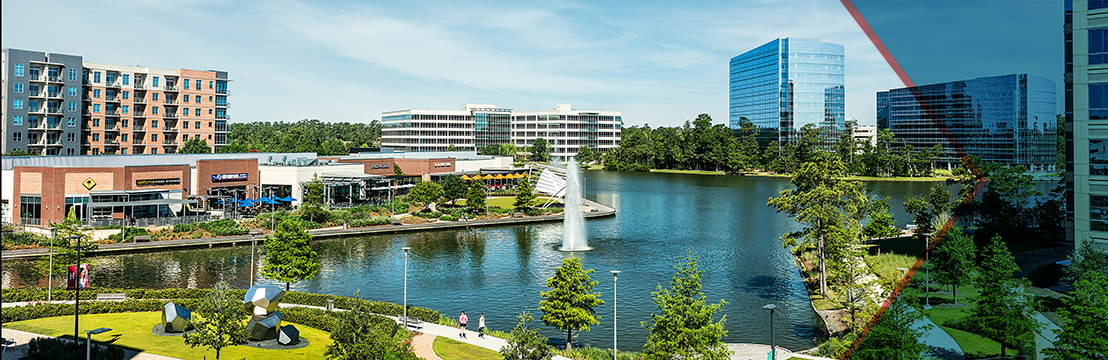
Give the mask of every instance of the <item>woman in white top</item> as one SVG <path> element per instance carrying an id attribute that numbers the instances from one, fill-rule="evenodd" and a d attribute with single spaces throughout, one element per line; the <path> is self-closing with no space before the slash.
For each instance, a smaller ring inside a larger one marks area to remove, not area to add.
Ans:
<path id="1" fill-rule="evenodd" d="M 479 337 L 482 338 L 484 337 L 485 321 L 485 314 L 481 313 L 479 320 Z"/>

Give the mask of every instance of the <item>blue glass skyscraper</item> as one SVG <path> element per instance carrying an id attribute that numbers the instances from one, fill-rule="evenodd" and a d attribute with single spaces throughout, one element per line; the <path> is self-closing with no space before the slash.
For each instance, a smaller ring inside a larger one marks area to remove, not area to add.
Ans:
<path id="1" fill-rule="evenodd" d="M 759 140 L 763 144 L 771 140 L 785 142 L 795 139 L 796 131 L 807 124 L 814 124 L 833 131 L 841 128 L 845 115 L 844 46 L 812 39 L 779 38 L 730 59 L 730 127 L 738 130 L 743 121 L 750 121 L 761 130 Z"/>

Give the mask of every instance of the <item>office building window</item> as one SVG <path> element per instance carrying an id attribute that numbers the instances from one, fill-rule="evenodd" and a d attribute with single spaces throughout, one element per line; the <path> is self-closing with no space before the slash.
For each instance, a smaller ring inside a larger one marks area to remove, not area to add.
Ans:
<path id="1" fill-rule="evenodd" d="M 122 77 L 122 85 L 129 85 L 130 83 L 130 75 L 128 74 L 123 74 Z"/>
<path id="2" fill-rule="evenodd" d="M 197 95 L 195 97 L 195 102 L 197 103 L 201 103 L 201 96 Z"/>
<path id="3" fill-rule="evenodd" d="M 94 71 L 93 74 L 93 82 L 96 83 L 100 83 L 101 81 L 101 72 L 97 71 Z"/>
<path id="4" fill-rule="evenodd" d="M 68 95 L 72 96 L 76 96 L 77 94 L 77 87 L 68 87 Z"/>
<path id="5" fill-rule="evenodd" d="M 68 111 L 76 111 L 77 109 L 76 103 L 74 102 L 68 102 Z"/>
<path id="6" fill-rule="evenodd" d="M 183 87 L 184 89 L 188 89 L 190 88 L 189 83 L 190 85 L 190 80 L 188 79 L 184 79 L 183 82 Z"/>
<path id="7" fill-rule="evenodd" d="M 14 83 L 13 86 L 13 91 L 16 93 L 23 93 L 24 91 L 24 84 L 22 83 Z"/>
<path id="8" fill-rule="evenodd" d="M 68 133 L 67 136 L 67 141 L 70 142 L 75 142 L 76 134 L 74 133 Z"/>
<path id="9" fill-rule="evenodd" d="M 155 76 L 156 77 L 152 77 L 152 86 L 154 87 L 158 87 L 159 85 L 159 77 Z"/>
<path id="10" fill-rule="evenodd" d="M 130 92 L 128 91 L 122 91 L 122 99 L 126 100 L 130 98 L 129 97 Z"/>
<path id="11" fill-rule="evenodd" d="M 94 89 L 93 92 L 93 97 L 96 98 L 100 98 L 101 96 L 101 90 L 99 89 Z"/>
<path id="12" fill-rule="evenodd" d="M 159 93 L 152 93 L 152 101 L 159 101 Z"/>
<path id="13" fill-rule="evenodd" d="M 69 69 L 68 72 L 68 77 L 70 81 L 74 81 L 78 80 L 78 73 L 77 69 Z"/>
<path id="14" fill-rule="evenodd" d="M 14 76 L 19 77 L 23 77 L 24 75 L 24 65 L 22 64 L 15 64 L 14 67 Z"/>
<path id="15" fill-rule="evenodd" d="M 13 125 L 19 126 L 23 124 L 23 117 L 21 116 L 13 116 Z"/>
<path id="16" fill-rule="evenodd" d="M 152 114 L 157 115 L 159 112 L 159 108 L 158 106 L 154 106 L 151 108 Z"/>
<path id="17" fill-rule="evenodd" d="M 76 126 L 76 122 L 75 118 L 71 117 L 67 119 L 67 126 L 71 127 L 75 127 Z"/>
<path id="18" fill-rule="evenodd" d="M 195 117 L 196 116 L 201 116 L 201 109 L 198 108 L 194 110 Z"/>
<path id="19" fill-rule="evenodd" d="M 94 104 L 93 107 L 93 112 L 95 113 L 99 113 L 101 108 L 101 105 L 99 104 Z"/>
<path id="20" fill-rule="evenodd" d="M 1104 83 L 1099 84 L 1089 84 L 1089 120 L 1104 120 L 1108 119 L 1108 84 Z"/>
<path id="21" fill-rule="evenodd" d="M 128 114 L 129 110 L 129 106 L 125 105 L 123 105 L 122 108 L 122 113 L 124 114 Z"/>
<path id="22" fill-rule="evenodd" d="M 1104 8 L 1108 7 L 1108 0 L 1088 0 L 1088 10 L 1091 10 Z"/>
<path id="23" fill-rule="evenodd" d="M 100 141 L 100 134 L 98 133 L 94 133 L 93 136 L 93 141 L 97 142 Z"/>
<path id="24" fill-rule="evenodd" d="M 99 127 L 100 125 L 100 119 L 98 118 L 94 118 L 93 121 L 93 127 Z"/>
<path id="25" fill-rule="evenodd" d="M 13 108 L 16 109 L 23 109 L 23 100 L 19 99 L 14 99 L 13 102 Z"/>
<path id="26" fill-rule="evenodd" d="M 1089 41 L 1088 46 L 1088 64 L 1092 65 L 1097 64 L 1103 64 L 1108 63 L 1108 28 L 1099 28 L 1097 29 L 1090 29 L 1088 32 Z"/>
<path id="27" fill-rule="evenodd" d="M 22 133 L 20 132 L 13 132 L 12 136 L 12 140 L 15 142 L 21 142 L 22 140 Z"/>

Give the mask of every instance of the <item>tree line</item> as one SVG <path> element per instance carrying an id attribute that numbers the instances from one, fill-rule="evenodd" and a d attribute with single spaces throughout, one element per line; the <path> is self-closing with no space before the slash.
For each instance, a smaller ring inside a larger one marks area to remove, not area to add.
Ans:
<path id="1" fill-rule="evenodd" d="M 350 147 L 366 147 L 379 146 L 381 137 L 381 123 L 376 119 L 369 123 L 325 122 L 315 119 L 305 119 L 294 123 L 280 122 L 229 123 L 228 144 L 219 151 L 226 153 L 239 153 L 254 150 L 261 152 L 314 152 L 320 155 L 348 155 Z"/>
<path id="2" fill-rule="evenodd" d="M 887 128 L 880 131 L 876 144 L 853 138 L 859 124 L 847 121 L 844 130 L 833 133 L 810 123 L 798 130 L 797 140 L 779 144 L 776 140 L 775 130 L 761 129 L 743 118 L 739 130 L 733 130 L 724 124 L 713 124 L 709 114 L 701 114 L 694 120 L 685 122 L 684 126 L 652 128 L 648 125 L 625 127 L 621 133 L 620 145 L 601 154 L 595 153 L 577 157 L 581 162 L 601 162 L 608 170 L 629 171 L 646 171 L 658 169 L 723 171 L 734 173 L 761 171 L 789 174 L 796 172 L 801 164 L 811 161 L 819 150 L 829 150 L 837 153 L 844 162 L 844 174 L 870 176 L 932 176 L 935 159 L 944 152 L 940 144 L 930 148 L 917 149 L 910 145 L 894 148 L 894 136 Z"/>

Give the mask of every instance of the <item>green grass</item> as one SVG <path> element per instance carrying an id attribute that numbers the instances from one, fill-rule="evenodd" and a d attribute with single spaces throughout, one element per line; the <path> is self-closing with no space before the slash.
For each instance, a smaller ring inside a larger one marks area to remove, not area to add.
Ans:
<path id="1" fill-rule="evenodd" d="M 508 196 L 506 197 L 494 197 L 488 199 L 488 205 L 491 207 L 499 207 L 505 209 L 515 209 L 514 203 L 516 197 Z M 539 206 L 545 203 L 547 201 L 541 198 L 537 198 L 531 202 L 533 206 Z M 463 199 L 459 199 L 456 204 L 460 206 L 465 206 L 467 200 Z"/>
<path id="2" fill-rule="evenodd" d="M 446 360 L 452 360 L 456 359 L 463 360 L 501 360 L 500 354 L 494 351 L 468 344 L 444 337 L 435 337 L 433 345 L 433 349 L 437 355 Z"/>
<path id="3" fill-rule="evenodd" d="M 721 171 L 711 171 L 689 170 L 682 170 L 660 169 L 651 169 L 650 172 L 661 173 L 666 173 L 689 174 L 714 175 L 725 175 L 725 173 Z"/>
<path id="4" fill-rule="evenodd" d="M 924 312 L 928 317 L 950 335 L 959 345 L 968 358 L 977 358 L 999 356 L 1000 352 L 1000 343 L 973 333 L 948 326 L 946 324 L 952 323 L 969 315 L 969 307 L 961 308 L 933 308 Z M 1007 354 L 1017 354 L 1018 350 L 1011 348 L 1007 348 Z"/>
<path id="5" fill-rule="evenodd" d="M 947 179 L 943 177 L 882 177 L 860 176 L 849 176 L 841 178 L 843 180 L 873 181 L 906 181 L 929 182 L 933 182 L 944 181 Z"/>
<path id="6" fill-rule="evenodd" d="M 106 333 L 93 336 L 93 341 L 138 351 L 183 359 L 214 359 L 215 351 L 204 348 L 192 348 L 185 344 L 182 337 L 165 337 L 152 334 L 152 329 L 160 320 L 160 312 L 141 312 L 137 313 L 124 313 L 81 315 L 80 339 L 84 339 L 85 331 L 101 327 L 114 329 Z M 221 358 L 230 359 L 244 359 L 281 358 L 294 359 L 322 358 L 327 345 L 331 343 L 328 333 L 296 323 L 301 336 L 310 342 L 309 346 L 303 348 L 290 350 L 266 350 L 243 346 L 224 348 L 221 352 Z M 74 318 L 67 316 L 8 323 L 4 327 L 49 336 L 73 338 Z"/>

